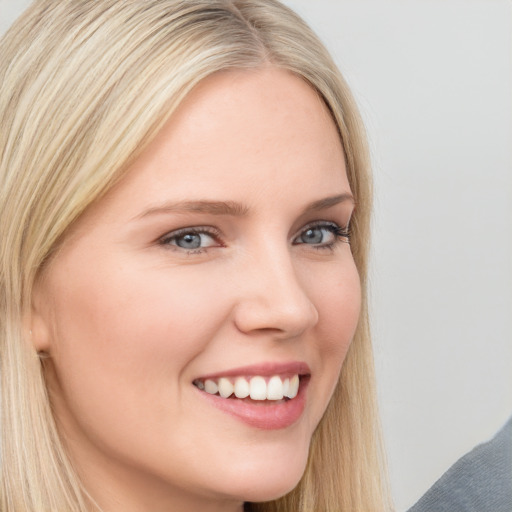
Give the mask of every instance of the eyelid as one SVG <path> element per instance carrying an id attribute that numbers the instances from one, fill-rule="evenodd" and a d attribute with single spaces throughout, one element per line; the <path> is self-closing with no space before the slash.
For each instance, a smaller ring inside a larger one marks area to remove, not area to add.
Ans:
<path id="1" fill-rule="evenodd" d="M 347 233 L 350 231 L 349 227 L 349 223 L 343 224 L 334 221 L 322 220 L 317 220 L 319 221 L 314 221 L 307 224 L 301 227 L 296 233 L 293 237 L 294 240 L 299 236 L 305 231 L 312 228 L 336 228 L 336 229 Z"/>
<path id="2" fill-rule="evenodd" d="M 295 245 L 304 245 L 316 250 L 327 249 L 332 250 L 337 244 L 342 243 L 350 244 L 350 229 L 348 223 L 343 226 L 338 223 L 333 221 L 320 220 L 318 221 L 311 222 L 302 227 L 300 231 L 293 237 L 292 244 Z M 303 242 L 298 242 L 297 240 L 303 233 L 309 229 L 325 229 L 330 230 L 335 239 L 330 242 L 324 242 L 316 244 L 307 244 Z"/>
<path id="3" fill-rule="evenodd" d="M 178 238 L 187 234 L 204 234 L 208 235 L 214 239 L 218 244 L 218 246 L 225 246 L 221 241 L 222 233 L 218 229 L 211 226 L 191 226 L 189 227 L 180 228 L 169 232 L 158 238 L 157 242 L 161 245 L 175 245 L 168 243 L 172 240 Z M 203 247 L 204 250 L 208 247 Z"/>
<path id="4" fill-rule="evenodd" d="M 175 248 L 180 251 L 185 253 L 189 253 L 200 250 L 205 251 L 214 247 L 226 247 L 222 239 L 224 234 L 217 228 L 212 226 L 190 226 L 176 229 L 168 232 L 157 239 L 157 243 L 162 246 Z M 303 243 L 296 240 L 306 231 L 313 228 L 320 229 L 324 228 L 330 230 L 335 237 L 334 241 L 329 243 L 303 244 L 318 248 L 331 247 L 337 243 L 343 241 L 349 244 L 350 240 L 350 231 L 348 223 L 342 226 L 338 222 L 325 220 L 318 220 L 307 223 L 293 236 L 292 241 L 292 245 L 302 245 Z M 171 242 L 187 234 L 207 235 L 215 241 L 215 244 L 199 247 L 195 249 L 189 249 L 183 248 Z"/>

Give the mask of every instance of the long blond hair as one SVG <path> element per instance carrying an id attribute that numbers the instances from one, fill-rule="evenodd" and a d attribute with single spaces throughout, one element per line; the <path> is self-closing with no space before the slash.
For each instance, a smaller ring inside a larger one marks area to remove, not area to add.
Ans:
<path id="1" fill-rule="evenodd" d="M 336 122 L 346 155 L 348 178 L 358 206 L 353 218 L 352 252 L 361 278 L 363 299 L 361 319 L 333 398 L 313 438 L 307 470 L 297 488 L 278 501 L 246 505 L 247 510 L 295 512 L 389 511 L 377 414 L 373 366 L 366 303 L 366 285 L 371 195 L 371 185 L 365 135 L 353 97 L 339 72 L 319 40 L 295 13 L 274 0 L 37 0 L 11 28 L 0 43 L 0 340 L 2 469 L 0 495 L 1 510 L 11 512 L 90 511 L 90 501 L 75 474 L 57 432 L 45 386 L 42 365 L 31 344 L 28 329 L 32 287 L 42 268 L 58 247 L 70 225 L 114 184 L 133 160 L 153 138 L 188 92 L 201 80 L 219 70 L 257 68 L 268 64 L 291 71 L 311 84 L 323 98 Z"/>

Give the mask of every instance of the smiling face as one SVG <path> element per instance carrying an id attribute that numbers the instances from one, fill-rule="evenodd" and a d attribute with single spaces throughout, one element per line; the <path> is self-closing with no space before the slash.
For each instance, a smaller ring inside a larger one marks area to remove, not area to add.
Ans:
<path id="1" fill-rule="evenodd" d="M 354 206 L 346 174 L 342 147 L 333 121 L 318 95 L 301 79 L 273 67 L 260 70 L 223 72 L 208 78 L 193 90 L 157 137 L 131 167 L 125 178 L 80 218 L 40 278 L 35 289 L 32 326 L 35 348 L 49 352 L 45 367 L 55 417 L 70 454 L 89 492 L 106 511 L 238 510 L 242 502 L 274 499 L 292 489 L 301 477 L 306 463 L 310 439 L 328 404 L 359 317 L 360 287 L 346 232 Z"/>

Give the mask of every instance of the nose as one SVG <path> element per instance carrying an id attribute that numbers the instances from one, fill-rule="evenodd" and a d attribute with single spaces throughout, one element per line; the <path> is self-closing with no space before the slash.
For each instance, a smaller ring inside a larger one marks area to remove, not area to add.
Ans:
<path id="1" fill-rule="evenodd" d="M 243 264 L 243 270 L 239 281 L 238 300 L 235 311 L 235 323 L 238 329 L 247 334 L 260 332 L 267 332 L 278 338 L 283 339 L 297 337 L 317 323 L 319 318 L 317 310 L 300 280 L 288 250 L 284 249 L 279 251 L 261 251 L 265 254 L 255 254 Z"/>

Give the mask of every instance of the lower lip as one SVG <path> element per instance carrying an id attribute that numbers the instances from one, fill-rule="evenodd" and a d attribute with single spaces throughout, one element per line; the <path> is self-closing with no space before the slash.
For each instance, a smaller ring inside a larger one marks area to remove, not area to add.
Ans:
<path id="1" fill-rule="evenodd" d="M 279 403 L 273 403 L 270 401 L 261 401 L 261 403 L 253 403 L 231 398 L 227 399 L 198 390 L 201 395 L 213 405 L 224 412 L 240 420 L 250 426 L 265 430 L 274 430 L 287 428 L 296 422 L 300 417 L 304 411 L 306 399 L 306 391 L 309 380 L 309 377 L 301 378 L 299 392 L 295 398 Z"/>

